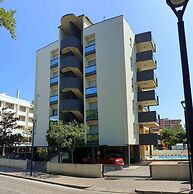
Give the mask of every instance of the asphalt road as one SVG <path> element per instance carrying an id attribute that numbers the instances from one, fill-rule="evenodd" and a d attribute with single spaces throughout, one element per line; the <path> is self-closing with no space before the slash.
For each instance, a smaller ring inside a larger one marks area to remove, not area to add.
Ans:
<path id="1" fill-rule="evenodd" d="M 101 192 L 92 191 L 75 189 L 66 187 L 49 184 L 39 182 L 35 181 L 28 180 L 17 178 L 6 176 L 0 175 L 0 194 L 109 194 L 111 193 L 106 192 L 105 193 Z"/>

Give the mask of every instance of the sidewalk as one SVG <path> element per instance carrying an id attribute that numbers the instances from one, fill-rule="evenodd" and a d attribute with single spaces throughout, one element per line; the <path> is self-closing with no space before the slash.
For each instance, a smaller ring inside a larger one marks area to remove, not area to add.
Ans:
<path id="1" fill-rule="evenodd" d="M 32 177 L 29 176 L 29 172 L 23 172 L 18 169 L 4 168 L 0 168 L 0 174 L 33 180 L 38 181 L 54 184 L 70 187 L 88 190 L 99 191 L 103 191 L 103 192 L 107 191 L 113 193 L 123 193 L 136 194 L 136 192 L 142 194 L 142 193 L 153 194 L 163 193 L 168 194 L 179 193 L 184 194 L 188 194 L 189 187 L 189 183 L 184 181 L 159 181 L 151 180 L 146 177 L 128 176 L 130 177 L 116 176 L 112 175 L 113 173 L 108 177 L 100 178 L 87 178 L 75 177 L 59 175 L 54 175 L 43 173 L 35 172 Z M 116 174 L 123 174 L 127 171 L 136 169 L 139 173 L 140 167 L 132 167 L 125 169 L 125 171 L 116 172 Z"/>

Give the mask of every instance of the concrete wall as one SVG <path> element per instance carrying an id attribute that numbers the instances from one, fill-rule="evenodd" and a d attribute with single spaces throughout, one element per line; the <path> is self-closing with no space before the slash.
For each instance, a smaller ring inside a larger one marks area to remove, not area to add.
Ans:
<path id="1" fill-rule="evenodd" d="M 5 167 L 20 168 L 26 170 L 27 168 L 27 161 L 25 160 L 21 160 L 7 159 L 0 159 L 0 166 Z"/>
<path id="2" fill-rule="evenodd" d="M 36 121 L 35 134 L 34 140 L 35 142 L 35 146 L 47 146 L 46 136 L 49 125 L 49 112 L 50 92 L 50 64 L 51 52 L 56 49 L 59 48 L 59 42 L 57 41 L 37 51 L 36 60 L 36 77 L 35 90 L 35 94 L 34 101 L 35 99 L 34 118 L 38 120 Z"/>
<path id="3" fill-rule="evenodd" d="M 132 101 L 134 97 L 131 82 L 133 74 L 131 70 L 130 58 L 132 54 L 132 48 L 130 48 L 130 37 L 134 43 L 134 35 L 131 30 L 129 26 L 125 22 L 123 16 L 119 16 L 96 24 L 85 29 L 84 30 L 84 37 L 87 37 L 95 33 L 96 53 L 97 85 L 98 101 L 97 99 L 98 107 L 98 116 L 99 138 L 99 145 L 118 146 L 123 146 L 128 144 L 131 142 L 133 145 L 136 141 L 134 140 L 133 121 L 134 123 L 133 108 Z M 127 69 L 130 72 L 126 73 Z M 135 61 L 135 58 L 132 59 Z M 126 44 L 124 47 L 124 43 Z M 135 65 L 133 62 L 133 66 Z M 129 131 L 133 131 L 130 133 Z"/>
<path id="4" fill-rule="evenodd" d="M 152 179 L 163 180 L 189 180 L 189 169 L 188 162 L 154 162 L 150 164 L 151 173 L 152 177 Z"/>
<path id="5" fill-rule="evenodd" d="M 47 171 L 48 173 L 59 174 L 75 176 L 86 177 L 101 178 L 103 176 L 102 171 L 102 165 L 100 164 L 79 164 L 55 163 L 48 162 L 47 165 Z"/>

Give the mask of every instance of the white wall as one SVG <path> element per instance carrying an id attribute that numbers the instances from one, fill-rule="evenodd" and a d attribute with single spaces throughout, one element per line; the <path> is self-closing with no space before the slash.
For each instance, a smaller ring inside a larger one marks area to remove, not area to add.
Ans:
<path id="1" fill-rule="evenodd" d="M 47 146 L 46 136 L 49 125 L 49 115 L 50 85 L 50 61 L 51 51 L 55 50 L 55 49 L 59 48 L 59 41 L 56 41 L 45 47 L 37 51 L 36 60 L 36 76 L 35 91 L 35 95 L 34 100 L 35 98 L 35 104 L 34 117 L 35 117 L 37 121 L 36 122 L 35 132 L 34 143 L 35 146 Z"/>
<path id="2" fill-rule="evenodd" d="M 47 172 L 49 173 L 60 174 L 74 176 L 88 177 L 99 178 L 103 177 L 102 170 L 102 164 L 78 164 L 58 163 L 54 163 L 48 162 L 47 165 Z"/>
<path id="3" fill-rule="evenodd" d="M 127 40 L 126 36 L 132 37 L 134 43 L 134 35 L 130 29 L 125 23 L 123 16 L 119 16 L 96 24 L 84 30 L 84 37 L 95 33 L 96 43 L 97 85 L 98 97 L 98 112 L 99 134 L 99 145 L 118 146 L 122 146 L 131 143 L 135 143 L 133 133 L 127 132 L 133 129 L 133 118 L 134 120 L 131 103 L 132 104 L 133 95 L 131 89 L 131 78 L 132 74 L 130 69 L 125 66 L 130 66 L 131 49 L 128 49 L 128 46 L 124 46 L 124 42 L 128 45 Z M 123 22 L 124 24 L 124 31 L 123 28 Z M 129 70 L 128 74 L 125 73 Z M 130 139 L 129 134 L 131 137 Z"/>

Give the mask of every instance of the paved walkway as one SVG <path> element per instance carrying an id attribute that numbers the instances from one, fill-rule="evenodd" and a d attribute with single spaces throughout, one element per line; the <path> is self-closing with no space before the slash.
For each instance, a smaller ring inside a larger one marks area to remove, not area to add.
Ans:
<path id="1" fill-rule="evenodd" d="M 40 181 L 55 184 L 76 188 L 85 189 L 91 191 L 99 191 L 103 192 L 107 191 L 113 193 L 127 193 L 132 194 L 136 193 L 135 190 L 140 191 L 137 193 L 145 193 L 150 194 L 157 193 L 155 194 L 162 193 L 168 194 L 177 193 L 188 193 L 189 187 L 189 183 L 184 181 L 158 181 L 152 180 L 147 176 L 148 174 L 147 168 L 140 166 L 132 166 L 121 171 L 115 172 L 111 172 L 108 177 L 100 178 L 85 178 L 66 176 L 58 175 L 54 175 L 43 173 L 34 173 L 32 178 L 29 176 L 29 172 L 23 172 L 18 169 L 0 168 L 0 174 L 4 174 L 10 176 L 20 177 L 21 178 L 32 179 L 36 181 Z M 140 171 L 143 172 L 144 176 L 136 176 L 140 174 Z M 124 176 L 128 174 L 129 172 L 129 176 Z"/>

